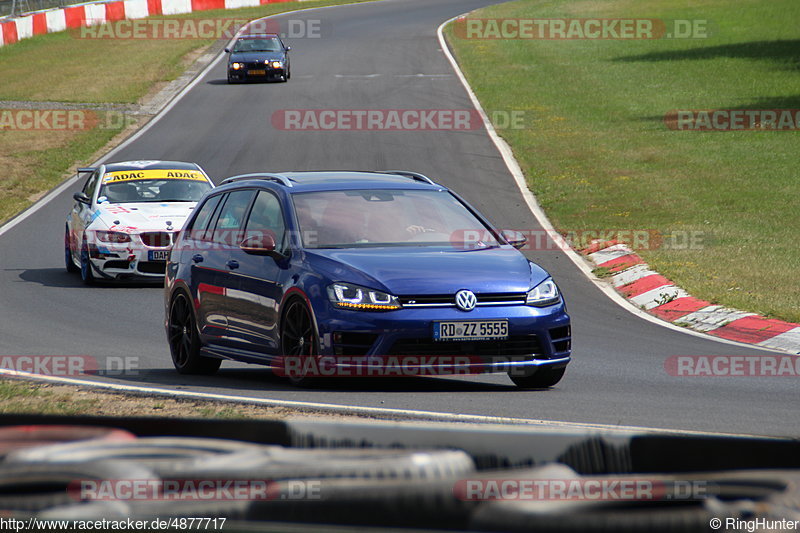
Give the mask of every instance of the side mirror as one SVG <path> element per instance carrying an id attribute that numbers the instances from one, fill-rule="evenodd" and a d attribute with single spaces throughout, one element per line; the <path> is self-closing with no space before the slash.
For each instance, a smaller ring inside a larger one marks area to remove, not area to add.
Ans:
<path id="1" fill-rule="evenodd" d="M 254 235 L 246 238 L 240 243 L 240 247 L 246 254 L 261 256 L 270 256 L 276 258 L 284 257 L 280 252 L 276 251 L 276 244 L 274 238 L 270 233 L 265 232 L 258 235 Z"/>
<path id="2" fill-rule="evenodd" d="M 522 236 L 521 238 L 517 239 L 509 240 L 509 244 L 511 245 L 518 250 L 524 248 L 528 242 L 526 237 Z"/>
<path id="3" fill-rule="evenodd" d="M 291 50 L 291 46 L 286 46 L 285 49 L 287 52 Z"/>
<path id="4" fill-rule="evenodd" d="M 230 49 L 229 48 L 225 48 L 224 51 L 226 53 L 231 53 Z"/>
<path id="5" fill-rule="evenodd" d="M 517 249 L 522 249 L 526 245 L 528 241 L 526 236 L 522 232 L 518 231 L 510 230 L 503 230 L 501 233 L 507 242 L 512 246 Z"/>
<path id="6" fill-rule="evenodd" d="M 73 194 L 73 199 L 78 202 L 86 205 L 90 205 L 91 203 L 91 199 L 84 193 L 80 191 Z"/>

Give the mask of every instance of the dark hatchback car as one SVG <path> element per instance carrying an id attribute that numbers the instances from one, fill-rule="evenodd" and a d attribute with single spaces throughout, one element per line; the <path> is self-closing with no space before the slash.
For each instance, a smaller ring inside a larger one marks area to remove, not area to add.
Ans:
<path id="1" fill-rule="evenodd" d="M 422 175 L 409 172 L 350 172 L 336 171 L 246 175 L 229 178 L 200 202 L 174 244 L 165 279 L 166 329 L 174 365 L 180 373 L 214 373 L 223 359 L 270 365 L 300 385 L 322 375 L 365 375 L 351 372 L 357 367 L 379 368 L 399 361 L 430 374 L 505 372 L 521 387 L 543 388 L 559 382 L 570 359 L 571 341 L 570 319 L 558 287 L 547 272 L 524 256 L 503 234 L 453 192 Z M 289 359 L 315 363 L 292 366 L 296 373 L 286 371 Z M 335 373 L 309 371 L 325 367 Z"/>
<path id="2" fill-rule="evenodd" d="M 288 53 L 291 48 L 285 45 L 277 34 L 259 34 L 257 35 L 243 35 L 238 37 L 232 48 L 224 49 L 228 54 L 227 79 L 229 83 L 253 81 L 276 80 L 286 82 L 291 76 L 290 60 Z"/>

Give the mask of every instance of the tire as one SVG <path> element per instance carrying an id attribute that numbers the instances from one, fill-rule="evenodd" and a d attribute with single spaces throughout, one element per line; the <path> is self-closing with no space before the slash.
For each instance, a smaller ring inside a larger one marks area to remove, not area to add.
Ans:
<path id="1" fill-rule="evenodd" d="M 37 512 L 42 510 L 59 506 L 74 504 L 79 495 L 74 492 L 78 488 L 76 480 L 108 480 L 131 479 L 154 480 L 158 477 L 150 470 L 144 466 L 123 460 L 117 461 L 94 461 L 86 463 L 61 464 L 41 463 L 30 463 L 0 464 L 0 510 L 7 511 Z"/>
<path id="2" fill-rule="evenodd" d="M 457 476 L 468 476 L 475 472 L 475 464 L 471 457 L 461 450 L 402 450 L 380 449 L 295 449 L 274 446 L 260 450 L 210 456 L 188 463 L 177 464 L 169 478 L 194 479 L 265 479 L 274 480 L 337 478 L 427 480 L 447 479 Z"/>
<path id="3" fill-rule="evenodd" d="M 64 247 L 65 259 L 65 268 L 68 273 L 78 273 L 80 269 L 74 262 L 72 255 L 69 227 L 65 227 Z"/>
<path id="4" fill-rule="evenodd" d="M 555 369 L 543 367 L 536 370 L 533 374 L 525 376 L 514 375 L 509 371 L 509 376 L 513 383 L 521 388 L 528 389 L 540 389 L 552 387 L 560 381 L 565 373 L 566 367 Z"/>
<path id="5" fill-rule="evenodd" d="M 226 439 L 184 437 L 146 437 L 129 441 L 115 442 L 75 442 L 18 450 L 7 455 L 3 463 L 9 465 L 28 464 L 43 468 L 49 465 L 71 465 L 97 461 L 123 464 L 132 463 L 141 468 L 147 468 L 158 474 L 172 473 L 183 461 L 192 461 L 214 457 L 219 454 L 244 453 L 254 453 L 267 447 L 263 445 Z"/>
<path id="6" fill-rule="evenodd" d="M 80 257 L 80 263 L 81 261 L 80 270 L 81 277 L 85 285 L 90 285 L 94 284 L 95 280 L 93 269 L 89 255 L 88 244 L 84 236 L 81 248 Z"/>
<path id="7" fill-rule="evenodd" d="M 272 498 L 253 501 L 248 511 L 247 520 L 282 522 L 299 522 L 319 525 L 316 529 L 322 530 L 333 525 L 341 526 L 340 530 L 357 531 L 361 529 L 354 526 L 370 526 L 376 531 L 387 529 L 398 531 L 402 528 L 430 531 L 447 530 L 465 531 L 469 517 L 479 502 L 460 500 L 454 495 L 454 488 L 460 477 L 453 477 L 430 480 L 416 479 L 329 479 L 313 480 L 313 496 L 302 498 L 293 495 L 292 487 L 298 485 L 297 481 L 273 481 L 268 491 Z"/>
<path id="8" fill-rule="evenodd" d="M 174 368 L 181 374 L 190 374 L 209 375 L 217 372 L 221 364 L 221 359 L 205 357 L 200 354 L 201 344 L 193 310 L 185 293 L 179 292 L 173 299 L 170 306 L 168 320 L 168 341 Z"/>
<path id="9" fill-rule="evenodd" d="M 316 357 L 319 353 L 319 346 L 318 337 L 311 314 L 306 304 L 297 297 L 288 301 L 281 323 L 280 338 L 281 354 L 285 357 Z M 318 378 L 302 376 L 288 376 L 291 383 L 299 387 L 310 387 L 320 383 Z"/>
<path id="10" fill-rule="evenodd" d="M 31 426 L 11 426 L 0 428 L 0 455 L 5 455 L 15 450 L 62 443 L 79 441 L 84 442 L 109 442 L 134 440 L 136 436 L 130 432 L 120 429 L 98 426 L 37 425 Z"/>
<path id="11" fill-rule="evenodd" d="M 633 532 L 672 533 L 699 533 L 712 531 L 708 525 L 711 518 L 718 517 L 724 523 L 726 518 L 735 516 L 736 510 L 721 508 L 711 509 L 707 504 L 675 505 L 676 502 L 650 502 L 649 506 L 634 503 L 611 505 L 607 502 L 590 501 L 580 502 L 552 502 L 560 505 L 545 506 L 535 501 L 489 501 L 479 506 L 473 514 L 468 529 L 473 531 L 528 532 L 532 530 L 531 524 L 536 524 L 536 531 L 566 533 L 614 533 Z"/>

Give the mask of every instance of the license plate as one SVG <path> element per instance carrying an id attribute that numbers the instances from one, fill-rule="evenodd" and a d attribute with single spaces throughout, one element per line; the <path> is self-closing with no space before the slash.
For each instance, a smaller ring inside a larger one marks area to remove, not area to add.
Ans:
<path id="1" fill-rule="evenodd" d="M 148 261 L 165 261 L 169 259 L 170 250 L 152 250 L 148 252 Z"/>
<path id="2" fill-rule="evenodd" d="M 266 75 L 266 70 L 248 70 L 248 75 L 259 75 L 263 76 Z"/>
<path id="3" fill-rule="evenodd" d="M 434 322 L 433 340 L 440 341 L 477 340 L 487 340 L 506 339 L 508 336 L 508 320 L 490 320 L 488 321 L 460 321 Z"/>

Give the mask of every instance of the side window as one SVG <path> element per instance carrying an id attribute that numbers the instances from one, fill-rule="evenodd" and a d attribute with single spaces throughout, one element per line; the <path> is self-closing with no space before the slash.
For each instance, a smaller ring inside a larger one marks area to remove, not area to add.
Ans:
<path id="1" fill-rule="evenodd" d="M 238 244 L 241 240 L 241 231 L 247 212 L 255 191 L 251 190 L 237 190 L 228 194 L 226 200 L 219 213 L 211 240 L 218 243 L 225 244 L 233 246 Z"/>
<path id="2" fill-rule="evenodd" d="M 217 195 L 209 199 L 203 204 L 193 222 L 191 227 L 188 231 L 191 238 L 202 240 L 205 232 L 224 195 Z"/>
<path id="3" fill-rule="evenodd" d="M 96 186 L 100 176 L 100 171 L 96 170 L 86 181 L 82 191 L 85 194 L 90 198 L 92 198 L 96 188 Z"/>
<path id="4" fill-rule="evenodd" d="M 276 244 L 276 250 L 283 250 L 285 245 L 285 224 L 283 214 L 279 200 L 274 194 L 264 191 L 260 191 L 255 201 L 245 228 L 245 238 L 257 237 L 267 233 L 271 234 Z"/>

